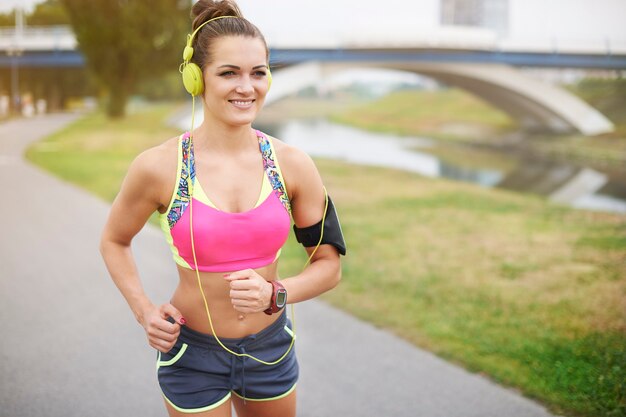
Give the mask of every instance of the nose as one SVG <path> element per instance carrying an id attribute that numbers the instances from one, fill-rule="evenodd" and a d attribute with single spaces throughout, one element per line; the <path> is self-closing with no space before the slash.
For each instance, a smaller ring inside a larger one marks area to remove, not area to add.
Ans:
<path id="1" fill-rule="evenodd" d="M 235 92 L 242 94 L 247 94 L 252 93 L 254 92 L 254 88 L 251 81 L 250 77 L 242 77 L 240 82 L 236 88 Z"/>

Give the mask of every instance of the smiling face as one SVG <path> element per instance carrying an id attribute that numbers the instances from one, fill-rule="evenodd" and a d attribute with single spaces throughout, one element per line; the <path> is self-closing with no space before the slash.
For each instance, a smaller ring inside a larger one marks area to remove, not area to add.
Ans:
<path id="1" fill-rule="evenodd" d="M 203 70 L 205 88 L 204 92 L 205 118 L 209 116 L 228 125 L 237 126 L 251 124 L 262 107 L 264 100 L 269 88 L 267 69 L 267 55 L 265 45 L 260 39 L 240 36 L 230 36 L 217 39 L 211 47 L 211 61 Z"/>

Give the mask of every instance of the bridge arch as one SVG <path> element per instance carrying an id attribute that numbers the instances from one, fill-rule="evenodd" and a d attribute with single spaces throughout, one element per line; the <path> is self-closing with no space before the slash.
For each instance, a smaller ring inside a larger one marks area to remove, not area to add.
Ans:
<path id="1" fill-rule="evenodd" d="M 276 80 L 268 97 L 268 103 L 294 93 L 306 87 L 319 84 L 323 76 L 356 67 L 383 68 L 413 72 L 431 77 L 448 85 L 458 87 L 474 94 L 509 114 L 513 118 L 526 130 L 535 131 L 547 131 L 559 133 L 576 132 L 591 136 L 614 131 L 614 126 L 606 117 L 582 100 L 565 90 L 536 80 L 509 66 L 500 64 L 449 63 L 407 62 L 379 62 L 351 64 L 347 63 L 329 63 L 307 62 L 272 72 Z"/>

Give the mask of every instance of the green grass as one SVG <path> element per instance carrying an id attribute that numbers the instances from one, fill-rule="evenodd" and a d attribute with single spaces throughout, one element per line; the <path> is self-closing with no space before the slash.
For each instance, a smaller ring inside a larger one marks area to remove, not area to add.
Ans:
<path id="1" fill-rule="evenodd" d="M 441 180 L 435 180 L 396 170 L 356 166 L 328 160 L 315 161 L 339 210 L 349 250 L 343 261 L 343 283 L 322 297 L 331 303 L 466 368 L 492 378 L 548 405 L 553 411 L 572 416 L 626 416 L 626 216 L 574 210 L 549 204 L 540 198 Z M 82 185 L 111 201 L 133 155 L 176 134 L 159 125 L 171 109 L 160 105 L 132 115 L 122 122 L 108 122 L 95 113 L 29 150 L 29 157 L 61 176 Z M 305 259 L 303 250 L 291 238 L 281 255 L 281 275 L 297 273 Z"/>
<path id="2" fill-rule="evenodd" d="M 181 133 L 175 129 L 164 126 L 164 121 L 173 111 L 172 104 L 151 105 L 143 110 L 137 110 L 125 119 L 110 120 L 102 113 L 92 113 L 64 129 L 31 146 L 25 155 L 28 159 L 54 173 L 63 179 L 74 182 L 108 201 L 112 201 L 118 191 L 129 164 L 140 151 Z"/>
<path id="3" fill-rule="evenodd" d="M 403 135 L 425 136 L 461 141 L 488 140 L 498 134 L 515 128 L 515 123 L 504 113 L 495 109 L 478 98 L 459 89 L 448 89 L 439 91 L 427 91 L 411 90 L 394 92 L 378 100 L 331 116 L 331 120 L 338 123 L 354 125 L 367 130 L 395 133 Z"/>
<path id="4" fill-rule="evenodd" d="M 342 165 L 335 162 L 317 161 L 341 211 L 351 254 L 345 260 L 345 276 L 339 288 L 324 297 L 332 303 L 474 371 L 485 373 L 499 382 L 519 388 L 527 395 L 549 403 L 556 412 L 593 416 L 623 415 L 626 411 L 626 261 L 625 216 L 575 211 L 550 205 L 541 199 L 443 181 L 426 179 L 406 173 Z"/>
<path id="5" fill-rule="evenodd" d="M 586 78 L 573 85 L 565 87 L 571 92 L 599 111 L 614 124 L 615 131 L 590 138 L 579 134 L 574 134 L 561 137 L 537 135 L 531 143 L 533 149 L 539 152 L 560 159 L 573 160 L 603 169 L 615 169 L 623 172 L 626 166 L 626 79 L 602 79 Z"/>
<path id="6" fill-rule="evenodd" d="M 584 100 L 602 113 L 617 125 L 617 134 L 622 137 L 626 136 L 626 78 L 610 79 L 584 78 L 574 85 L 567 87 L 570 91 Z"/>

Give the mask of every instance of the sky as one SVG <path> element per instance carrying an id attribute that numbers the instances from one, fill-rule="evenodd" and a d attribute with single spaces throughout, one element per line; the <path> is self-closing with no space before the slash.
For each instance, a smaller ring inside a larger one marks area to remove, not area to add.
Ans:
<path id="1" fill-rule="evenodd" d="M 251 0 L 237 0 L 243 13 L 261 29 L 271 45 L 273 37 L 280 38 L 290 37 L 315 40 L 323 43 L 328 36 L 357 42 L 361 40 L 366 43 L 378 40 L 383 43 L 396 38 L 412 39 L 433 36 L 440 26 L 440 0 L 318 0 L 314 1 L 272 0 L 270 8 L 267 1 Z M 626 15 L 626 0 L 508 0 L 509 12 L 508 37 L 520 39 L 524 38 L 545 40 L 560 39 L 609 39 L 626 41 L 626 25 L 623 20 Z"/>
<path id="2" fill-rule="evenodd" d="M 244 15 L 260 27 L 271 45 L 273 39 L 296 39 L 300 42 L 322 44 L 328 41 L 348 39 L 353 43 L 363 38 L 365 42 L 393 37 L 404 37 L 408 39 L 436 29 L 439 24 L 439 0 L 339 0 L 298 1 L 294 0 L 237 0 Z M 626 44 L 626 26 L 623 22 L 626 15 L 626 0 L 509 0 L 510 21 L 509 26 L 509 37 L 529 37 L 547 39 L 558 37 L 575 38 L 622 39 Z M 5 12 L 18 5 L 29 8 L 43 0 L 0 0 L 0 12 Z"/>
<path id="3" fill-rule="evenodd" d="M 22 5 L 26 10 L 31 10 L 34 4 L 42 2 L 40 0 L 0 0 L 0 12 L 6 12 L 12 10 L 15 6 Z"/>

